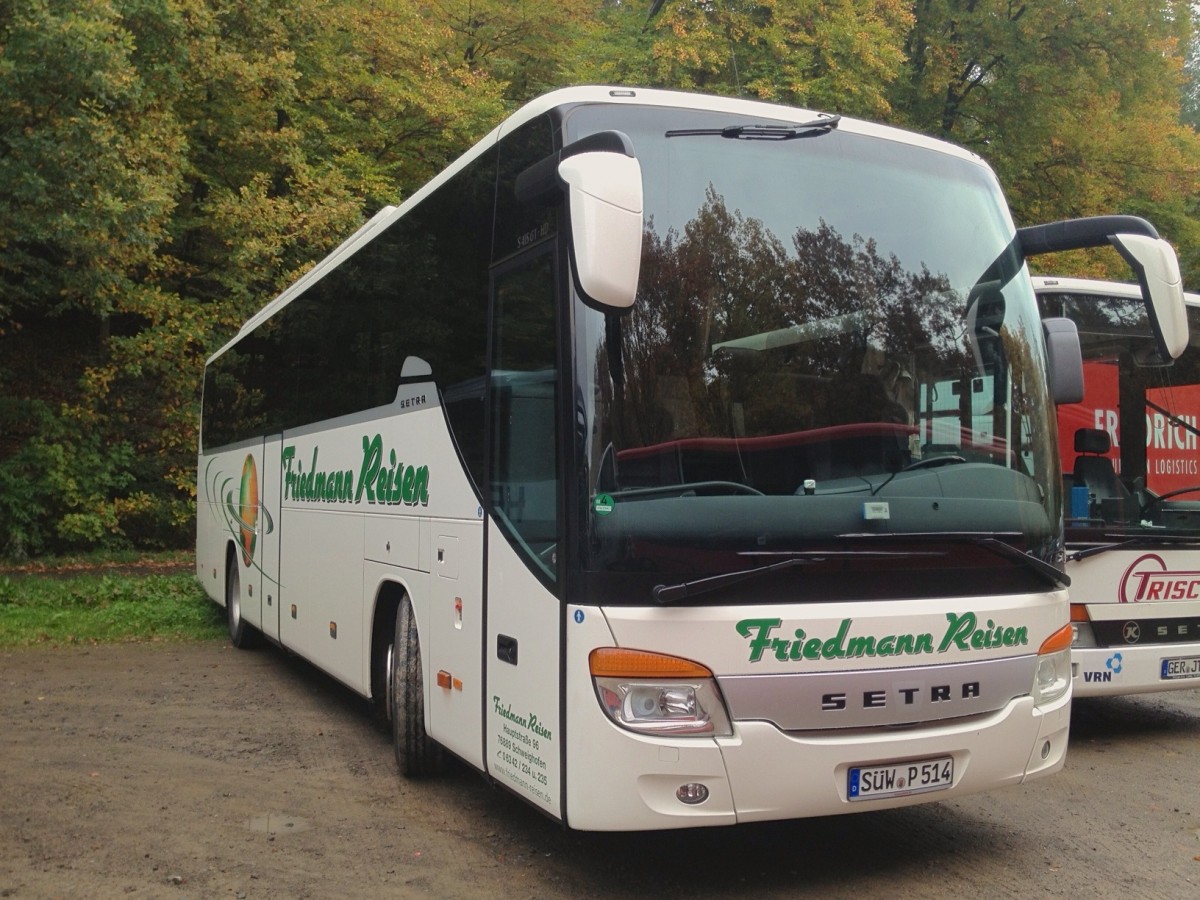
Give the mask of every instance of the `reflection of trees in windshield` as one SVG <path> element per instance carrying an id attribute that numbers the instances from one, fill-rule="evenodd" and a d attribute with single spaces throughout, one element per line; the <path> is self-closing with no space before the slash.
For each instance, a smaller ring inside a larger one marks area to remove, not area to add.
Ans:
<path id="1" fill-rule="evenodd" d="M 915 423 L 919 366 L 930 367 L 943 379 L 967 374 L 973 362 L 962 341 L 964 301 L 944 275 L 906 270 L 896 257 L 881 254 L 874 241 L 855 234 L 848 239 L 823 222 L 817 229 L 798 228 L 789 248 L 760 221 L 730 210 L 710 186 L 705 204 L 679 235 L 674 229 L 661 236 L 650 227 L 645 235 L 638 302 L 632 315 L 622 322 L 622 360 L 611 369 L 617 384 L 612 421 L 617 447 L 645 446 L 684 437 L 747 437 L 794 432 L 857 422 Z"/>

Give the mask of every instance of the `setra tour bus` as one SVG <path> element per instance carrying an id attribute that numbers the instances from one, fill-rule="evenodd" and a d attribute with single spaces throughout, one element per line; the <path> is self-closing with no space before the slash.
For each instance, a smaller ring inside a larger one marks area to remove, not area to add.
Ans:
<path id="1" fill-rule="evenodd" d="M 1066 496 L 1066 542 L 1073 626 L 1073 679 L 1075 696 L 1102 696 L 1200 687 L 1200 470 L 1200 295 L 1186 294 L 1191 339 L 1178 360 L 1162 355 L 1138 285 L 1070 278 L 1033 277 L 1042 315 L 1068 318 L 1076 323 L 1083 353 L 1085 392 L 1082 403 L 1060 405 L 1057 413 Z"/>
<path id="2" fill-rule="evenodd" d="M 737 99 L 638 89 L 583 87 L 555 91 L 524 106 L 399 207 L 388 207 L 246 323 L 206 364 L 198 468 L 197 576 L 228 613 L 231 641 L 241 648 L 265 639 L 301 656 L 370 701 L 392 728 L 398 765 L 405 776 L 438 771 L 449 753 L 570 828 L 597 830 L 677 828 L 883 809 L 1022 782 L 1061 768 L 1068 739 L 1071 634 L 1062 557 L 1063 499 L 1052 403 L 1082 397 L 1079 345 L 1069 320 L 1041 322 L 1025 260 L 1032 254 L 1110 243 L 1135 265 L 1149 301 L 1167 318 L 1180 290 L 1175 252 L 1140 218 L 1088 219 L 1015 230 L 995 176 L 977 156 L 929 138 L 846 118 Z"/>

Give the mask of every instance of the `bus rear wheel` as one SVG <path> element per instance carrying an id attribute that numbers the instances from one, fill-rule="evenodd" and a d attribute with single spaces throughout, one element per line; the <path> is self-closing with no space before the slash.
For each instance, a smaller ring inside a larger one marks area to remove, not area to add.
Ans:
<path id="1" fill-rule="evenodd" d="M 435 774 L 443 770 L 444 763 L 444 750 L 426 732 L 424 722 L 423 678 L 418 636 L 410 603 L 404 598 L 397 611 L 393 643 L 387 655 L 389 713 L 392 725 L 394 749 L 400 773 L 406 777 Z"/>

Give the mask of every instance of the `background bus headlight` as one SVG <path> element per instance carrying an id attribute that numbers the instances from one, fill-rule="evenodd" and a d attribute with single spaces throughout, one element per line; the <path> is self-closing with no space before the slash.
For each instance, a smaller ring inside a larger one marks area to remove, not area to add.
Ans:
<path id="1" fill-rule="evenodd" d="M 617 648 L 600 648 L 593 651 L 589 660 L 593 681 L 602 709 L 619 726 L 638 733 L 677 736 L 727 736 L 732 734 L 730 722 L 715 679 L 709 669 L 691 661 L 665 655 Z"/>
<path id="2" fill-rule="evenodd" d="M 1085 604 L 1071 604 L 1071 619 L 1073 630 L 1073 637 L 1072 646 L 1076 648 L 1094 648 L 1098 646 L 1094 636 L 1094 632 Z"/>

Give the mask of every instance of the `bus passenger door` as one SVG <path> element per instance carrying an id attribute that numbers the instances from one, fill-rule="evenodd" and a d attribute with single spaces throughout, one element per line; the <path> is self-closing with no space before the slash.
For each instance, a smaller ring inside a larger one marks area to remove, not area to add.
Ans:
<path id="1" fill-rule="evenodd" d="M 486 768 L 493 777 L 552 815 L 561 816 L 561 765 L 562 733 L 560 711 L 561 604 L 558 595 L 559 514 L 558 363 L 555 306 L 555 255 L 551 249 L 532 252 L 492 275 L 493 310 L 489 390 L 489 516 L 487 538 L 487 627 L 484 650 L 488 689 L 484 701 L 484 744 Z"/>
<path id="2" fill-rule="evenodd" d="M 280 595 L 279 572 L 280 546 L 280 515 L 282 467 L 282 434 L 266 438 L 264 445 L 259 537 L 260 545 L 259 564 L 261 568 L 261 632 L 273 641 L 279 641 L 279 617 Z"/>

